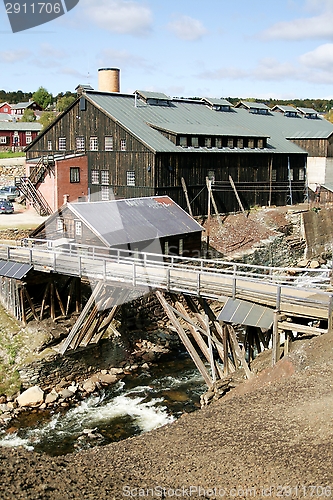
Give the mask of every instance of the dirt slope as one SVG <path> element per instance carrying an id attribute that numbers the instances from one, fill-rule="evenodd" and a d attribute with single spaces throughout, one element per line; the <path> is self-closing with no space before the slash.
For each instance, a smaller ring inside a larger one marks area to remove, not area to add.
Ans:
<path id="1" fill-rule="evenodd" d="M 20 450 L 0 449 L 1 499 L 80 499 L 165 498 L 329 498 L 333 495 L 333 424 L 332 420 L 333 402 L 332 388 L 333 374 L 333 335 L 327 334 L 319 338 L 294 342 L 292 353 L 278 363 L 274 369 L 237 389 L 225 399 L 220 400 L 204 409 L 184 416 L 175 423 L 138 437 L 74 455 L 52 458 Z"/>

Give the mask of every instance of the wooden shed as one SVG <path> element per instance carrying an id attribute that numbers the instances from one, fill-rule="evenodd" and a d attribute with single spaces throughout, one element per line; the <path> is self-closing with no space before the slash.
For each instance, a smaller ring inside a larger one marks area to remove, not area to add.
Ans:
<path id="1" fill-rule="evenodd" d="M 56 245 L 78 244 L 89 251 L 89 247 L 94 246 L 104 247 L 108 249 L 120 249 L 131 254 L 142 252 L 200 258 L 201 254 L 201 235 L 203 227 L 167 196 L 156 197 L 158 196 L 108 201 L 68 203 L 63 206 L 31 233 L 32 238 L 52 240 Z"/>

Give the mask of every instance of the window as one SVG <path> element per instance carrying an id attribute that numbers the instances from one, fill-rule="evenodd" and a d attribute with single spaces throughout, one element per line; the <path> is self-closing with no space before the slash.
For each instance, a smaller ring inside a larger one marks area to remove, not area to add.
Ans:
<path id="1" fill-rule="evenodd" d="M 289 180 L 292 181 L 294 180 L 294 174 L 293 169 L 290 169 L 289 172 Z"/>
<path id="2" fill-rule="evenodd" d="M 61 232 L 61 234 L 64 230 L 64 223 L 62 219 L 61 218 L 57 218 L 56 224 L 56 228 L 57 232 Z"/>
<path id="3" fill-rule="evenodd" d="M 277 171 L 276 169 L 272 169 L 272 173 L 271 178 L 272 176 L 272 182 L 276 182 L 277 178 Z"/>
<path id="4" fill-rule="evenodd" d="M 26 144 L 30 144 L 32 141 L 32 137 L 30 136 L 26 136 Z"/>
<path id="5" fill-rule="evenodd" d="M 187 137 L 184 136 L 180 136 L 179 139 L 179 145 L 183 147 L 187 147 Z"/>
<path id="6" fill-rule="evenodd" d="M 60 137 L 58 140 L 58 149 L 62 151 L 62 150 L 66 150 L 66 138 L 64 137 Z"/>
<path id="7" fill-rule="evenodd" d="M 91 173 L 91 183 L 94 184 L 99 184 L 99 171 L 97 170 L 92 170 Z"/>
<path id="8" fill-rule="evenodd" d="M 76 137 L 76 149 L 79 150 L 84 150 L 85 148 L 85 138 L 81 136 L 82 137 Z"/>
<path id="9" fill-rule="evenodd" d="M 109 201 L 109 187 L 104 185 L 105 186 L 101 186 L 101 197 L 102 201 Z"/>
<path id="10" fill-rule="evenodd" d="M 81 221 L 75 221 L 75 235 L 78 236 L 82 236 L 82 225 Z"/>
<path id="11" fill-rule="evenodd" d="M 167 241 L 165 241 L 164 246 L 164 255 L 168 255 L 169 253 L 169 242 Z"/>
<path id="12" fill-rule="evenodd" d="M 70 183 L 79 183 L 80 181 L 80 168 L 78 167 L 70 167 Z"/>
<path id="13" fill-rule="evenodd" d="M 121 151 L 126 151 L 126 139 L 123 139 L 119 142 L 121 142 Z"/>
<path id="14" fill-rule="evenodd" d="M 105 185 L 109 185 L 109 171 L 107 170 L 102 170 L 101 173 L 101 184 Z"/>
<path id="15" fill-rule="evenodd" d="M 25 132 L 26 136 L 31 136 L 32 135 L 31 131 L 27 131 Z"/>
<path id="16" fill-rule="evenodd" d="M 127 186 L 135 186 L 135 172 L 133 171 L 127 171 Z"/>
<path id="17" fill-rule="evenodd" d="M 198 137 L 192 137 L 191 140 L 191 146 L 194 147 L 199 147 L 199 142 Z"/>
<path id="18" fill-rule="evenodd" d="M 243 138 L 238 138 L 237 141 L 237 147 L 239 148 L 243 148 L 244 146 L 244 142 Z"/>
<path id="19" fill-rule="evenodd" d="M 263 147 L 264 149 L 264 140 L 262 139 L 258 139 L 258 148 L 262 149 Z"/>
<path id="20" fill-rule="evenodd" d="M 254 149 L 255 145 L 254 147 L 254 140 L 253 138 L 249 138 L 248 141 L 248 148 Z"/>
<path id="21" fill-rule="evenodd" d="M 6 106 L 4 109 L 4 113 L 8 113 L 8 109 Z"/>
<path id="22" fill-rule="evenodd" d="M 300 168 L 299 171 L 299 180 L 301 181 L 305 180 L 305 170 L 302 168 Z"/>
<path id="23" fill-rule="evenodd" d="M 0 139 L 0 144 L 7 144 L 7 137 L 5 136 L 1 136 Z"/>
<path id="24" fill-rule="evenodd" d="M 105 151 L 112 151 L 113 149 L 113 136 L 105 136 Z"/>
<path id="25" fill-rule="evenodd" d="M 234 146 L 234 142 L 233 138 L 228 138 L 227 145 L 229 148 L 233 148 Z"/>
<path id="26" fill-rule="evenodd" d="M 222 148 L 222 138 L 218 137 L 220 138 L 216 138 L 215 142 L 215 146 L 218 148 Z"/>
<path id="27" fill-rule="evenodd" d="M 211 148 L 212 144 L 211 138 L 210 137 L 206 137 L 204 142 L 205 146 L 205 147 L 210 148 Z"/>
<path id="28" fill-rule="evenodd" d="M 98 149 L 98 138 L 96 137 L 90 137 L 90 150 L 93 151 L 97 151 Z"/>
<path id="29" fill-rule="evenodd" d="M 49 140 L 47 142 L 47 147 L 49 151 L 52 151 L 52 142 L 53 141 Z"/>

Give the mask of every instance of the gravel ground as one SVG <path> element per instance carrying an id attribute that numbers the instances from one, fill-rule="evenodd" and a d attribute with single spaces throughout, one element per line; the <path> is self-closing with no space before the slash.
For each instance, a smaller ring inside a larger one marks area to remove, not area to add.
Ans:
<path id="1" fill-rule="evenodd" d="M 174 423 L 137 437 L 75 454 L 52 458 L 18 449 L 0 449 L 1 499 L 101 499 L 118 500 L 124 498 L 326 498 L 333 496 L 333 428 L 332 417 L 333 335 L 327 334 L 319 338 L 294 342 L 292 353 L 278 363 L 274 369 L 268 369 L 234 390 L 226 397 L 197 412 L 185 415 Z"/>

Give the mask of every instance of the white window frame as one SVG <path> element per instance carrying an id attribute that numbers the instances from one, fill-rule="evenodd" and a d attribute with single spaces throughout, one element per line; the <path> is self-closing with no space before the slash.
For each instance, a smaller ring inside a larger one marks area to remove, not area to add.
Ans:
<path id="1" fill-rule="evenodd" d="M 101 200 L 104 201 L 109 201 L 110 199 L 110 197 L 109 186 L 106 185 L 102 185 L 101 188 Z"/>
<path id="2" fill-rule="evenodd" d="M 75 235 L 78 236 L 82 236 L 82 222 L 78 220 L 75 220 Z"/>
<path id="3" fill-rule="evenodd" d="M 127 171 L 126 174 L 126 180 L 127 186 L 135 186 L 135 171 Z"/>
<path id="4" fill-rule="evenodd" d="M 121 151 L 126 151 L 126 139 L 121 139 L 120 143 L 120 147 Z"/>
<path id="5" fill-rule="evenodd" d="M 5 136 L 0 136 L 0 144 L 7 144 L 7 137 Z"/>
<path id="6" fill-rule="evenodd" d="M 66 137 L 59 137 L 58 140 L 58 150 L 61 151 L 65 151 L 66 149 Z"/>
<path id="7" fill-rule="evenodd" d="M 304 181 L 305 179 L 305 169 L 303 168 L 299 168 L 299 181 Z"/>
<path id="8" fill-rule="evenodd" d="M 32 137 L 30 136 L 26 136 L 26 144 L 30 144 L 32 141 Z"/>
<path id="9" fill-rule="evenodd" d="M 76 150 L 80 151 L 85 150 L 85 137 L 81 136 L 77 136 L 75 140 L 76 142 Z"/>
<path id="10" fill-rule="evenodd" d="M 52 151 L 53 147 L 52 149 L 52 140 L 48 140 L 47 142 L 47 146 L 49 151 Z"/>
<path id="11" fill-rule="evenodd" d="M 59 216 L 56 221 L 56 231 L 60 233 L 63 233 L 64 231 L 64 223 L 63 218 L 62 220 Z"/>
<path id="12" fill-rule="evenodd" d="M 99 184 L 100 182 L 100 174 L 99 170 L 92 170 L 91 173 L 91 184 Z"/>
<path id="13" fill-rule="evenodd" d="M 98 151 L 98 140 L 97 136 L 91 136 L 89 142 L 89 147 L 90 151 Z"/>
<path id="14" fill-rule="evenodd" d="M 99 182 L 103 185 L 108 185 L 110 184 L 109 177 L 110 179 L 110 175 L 109 170 L 101 170 L 101 175 L 100 173 L 101 182 Z"/>
<path id="15" fill-rule="evenodd" d="M 104 147 L 105 151 L 113 151 L 113 136 L 105 136 L 104 141 Z"/>

